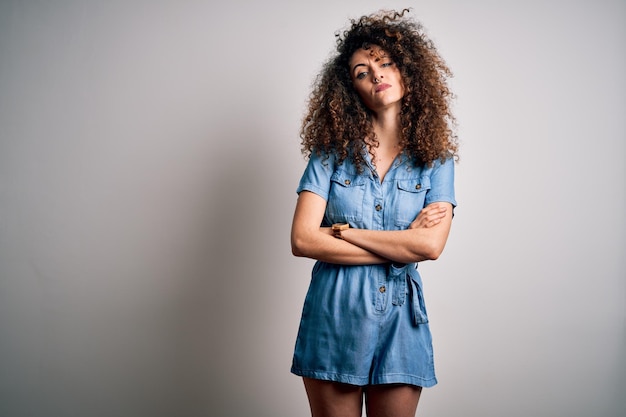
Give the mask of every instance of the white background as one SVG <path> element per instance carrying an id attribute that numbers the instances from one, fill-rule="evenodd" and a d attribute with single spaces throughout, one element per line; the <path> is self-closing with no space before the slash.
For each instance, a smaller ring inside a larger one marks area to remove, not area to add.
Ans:
<path id="1" fill-rule="evenodd" d="M 626 415 L 625 271 L 626 5 L 620 1 L 314 1 L 120 1 L 4 1 L 0 1 L 0 417 L 228 416 L 286 417 L 307 415 L 308 405 L 300 379 L 289 373 L 292 350 L 312 262 L 290 256 L 289 231 L 297 183 L 306 163 L 300 154 L 298 128 L 313 78 L 334 46 L 334 33 L 351 19 L 381 8 L 411 7 L 456 75 L 452 81 L 462 149 L 457 172 L 458 207 L 446 251 L 437 262 L 422 265 L 440 383 L 423 393 L 418 416 L 541 417 L 614 417 Z"/>

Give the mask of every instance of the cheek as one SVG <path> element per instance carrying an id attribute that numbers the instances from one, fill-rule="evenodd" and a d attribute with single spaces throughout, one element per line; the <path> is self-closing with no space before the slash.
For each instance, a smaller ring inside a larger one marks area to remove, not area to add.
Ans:
<path id="1" fill-rule="evenodd" d="M 357 94 L 362 100 L 366 101 L 368 96 L 367 95 L 365 89 L 361 87 L 360 89 L 358 85 L 353 84 L 353 87 L 357 93 Z"/>
<path id="2" fill-rule="evenodd" d="M 406 92 L 406 90 L 404 80 L 402 76 L 398 70 L 395 75 L 396 75 L 398 82 L 399 86 L 400 84 L 401 92 L 402 96 L 404 96 Z"/>

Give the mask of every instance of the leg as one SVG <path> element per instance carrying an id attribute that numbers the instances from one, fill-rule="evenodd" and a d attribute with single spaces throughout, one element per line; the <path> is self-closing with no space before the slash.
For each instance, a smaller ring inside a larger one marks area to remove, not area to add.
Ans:
<path id="1" fill-rule="evenodd" d="M 361 417 L 362 405 L 363 389 L 358 386 L 308 378 L 303 378 L 311 409 L 312 417 Z"/>
<path id="2" fill-rule="evenodd" d="M 421 392 L 421 387 L 411 385 L 397 384 L 386 384 L 382 385 L 370 385 L 365 389 L 367 417 L 415 417 L 416 410 Z"/>

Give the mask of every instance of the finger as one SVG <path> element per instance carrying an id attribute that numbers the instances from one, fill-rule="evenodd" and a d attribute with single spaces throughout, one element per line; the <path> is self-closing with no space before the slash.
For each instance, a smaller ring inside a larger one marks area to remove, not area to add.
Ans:
<path id="1" fill-rule="evenodd" d="M 425 215 L 435 214 L 440 213 L 444 213 L 448 210 L 446 206 L 440 206 L 432 207 L 434 206 L 429 206 L 421 210 L 421 212 Z"/>
<path id="2" fill-rule="evenodd" d="M 427 216 L 425 219 L 428 223 L 429 222 L 436 220 L 440 220 L 446 217 L 446 213 L 438 213 Z"/>
<path id="3" fill-rule="evenodd" d="M 440 219 L 433 219 L 427 223 L 427 228 L 429 227 L 433 227 L 442 222 L 441 221 Z"/>

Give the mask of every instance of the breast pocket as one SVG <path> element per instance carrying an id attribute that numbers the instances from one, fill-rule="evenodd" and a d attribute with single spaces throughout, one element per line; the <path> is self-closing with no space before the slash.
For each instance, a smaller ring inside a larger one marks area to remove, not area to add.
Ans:
<path id="1" fill-rule="evenodd" d="M 363 217 L 363 208 L 365 192 L 365 182 L 364 178 L 357 175 L 352 175 L 341 172 L 335 172 L 331 177 L 331 182 L 328 202 L 327 203 L 327 215 L 331 222 L 335 223 L 346 222 L 360 222 Z"/>
<path id="2" fill-rule="evenodd" d="M 405 230 L 417 216 L 424 206 L 426 193 L 430 188 L 430 177 L 422 177 L 417 179 L 397 180 L 397 187 L 395 221 L 395 225 Z"/>

